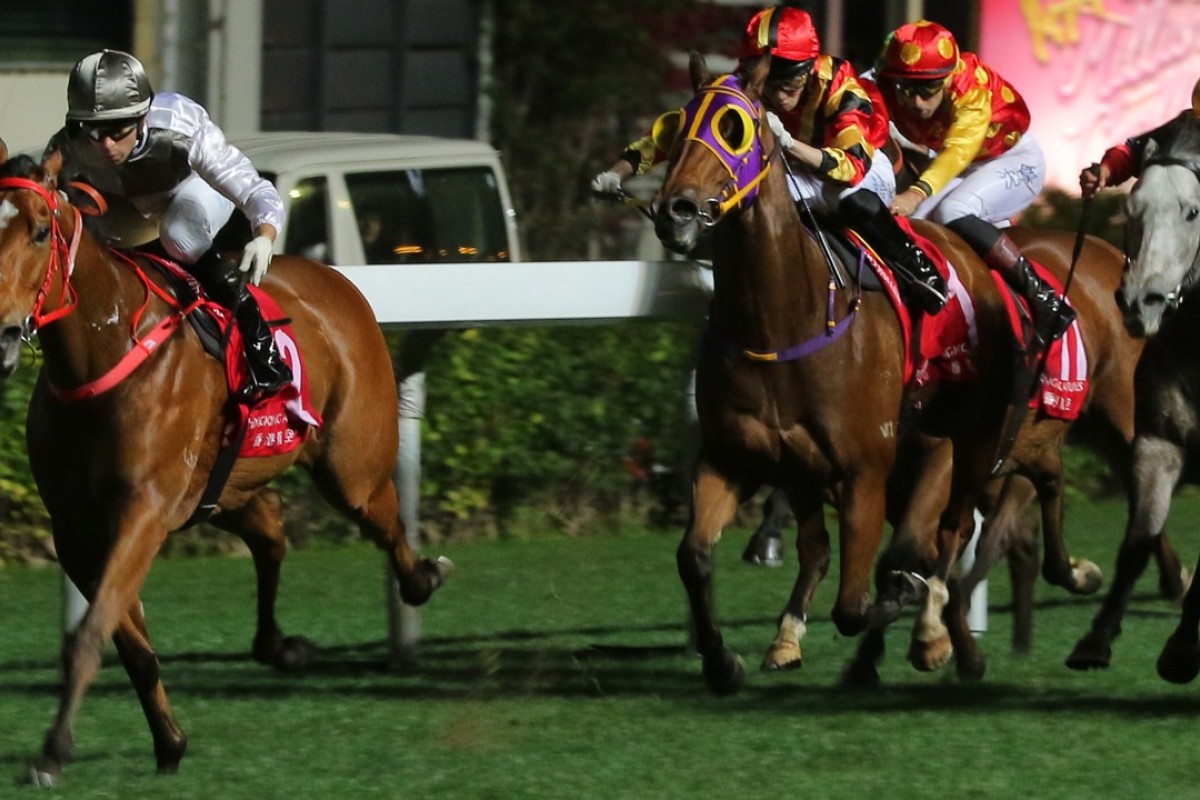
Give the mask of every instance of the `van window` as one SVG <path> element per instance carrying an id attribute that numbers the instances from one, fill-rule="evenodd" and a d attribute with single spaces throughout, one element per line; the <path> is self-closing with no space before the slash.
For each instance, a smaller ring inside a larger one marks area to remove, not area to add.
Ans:
<path id="1" fill-rule="evenodd" d="M 288 215 L 284 252 L 300 255 L 324 263 L 331 263 L 328 213 L 329 197 L 327 177 L 317 176 L 303 179 L 297 182 L 289 192 Z"/>
<path id="2" fill-rule="evenodd" d="M 507 248 L 507 233 L 496 178 L 491 169 L 479 168 L 416 169 L 345 174 L 345 182 L 357 220 L 367 264 L 377 264 L 482 261 L 506 261 L 512 258 Z"/>

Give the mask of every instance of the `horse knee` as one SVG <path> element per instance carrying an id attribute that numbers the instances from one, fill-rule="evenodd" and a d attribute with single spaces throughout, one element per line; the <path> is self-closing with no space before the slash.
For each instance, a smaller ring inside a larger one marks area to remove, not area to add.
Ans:
<path id="1" fill-rule="evenodd" d="M 691 545 L 686 540 L 681 543 L 676 552 L 677 569 L 681 579 L 686 586 L 710 581 L 713 573 L 711 552 L 701 551 Z"/>

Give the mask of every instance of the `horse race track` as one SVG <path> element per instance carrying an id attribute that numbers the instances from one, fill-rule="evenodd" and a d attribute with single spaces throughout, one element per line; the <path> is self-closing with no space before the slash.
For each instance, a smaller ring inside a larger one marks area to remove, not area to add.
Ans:
<path id="1" fill-rule="evenodd" d="M 191 745 L 178 776 L 156 777 L 148 732 L 124 673 L 111 656 L 84 704 L 76 729 L 75 758 L 57 795 L 66 798 L 419 798 L 889 798 L 1082 798 L 1191 796 L 1200 687 L 1161 683 L 1153 669 L 1158 650 L 1174 626 L 1175 610 L 1154 596 L 1154 574 L 1144 577 L 1108 672 L 1078 674 L 1061 664 L 1099 602 L 1040 586 L 1033 655 L 1023 659 L 1008 655 L 1007 576 L 1002 568 L 993 573 L 987 676 L 980 686 L 958 685 L 952 671 L 918 674 L 903 662 L 909 622 L 894 626 L 879 691 L 839 689 L 838 676 L 855 643 L 838 636 L 828 619 L 833 581 L 821 587 L 802 671 L 768 675 L 756 669 L 794 575 L 794 553 L 781 571 L 745 567 L 738 558 L 748 532 L 733 530 L 717 550 L 718 607 L 730 645 L 747 659 L 748 682 L 741 695 L 720 699 L 709 696 L 686 643 L 684 599 L 674 566 L 675 532 L 474 543 L 441 547 L 460 569 L 422 614 L 425 638 L 419 663 L 398 672 L 386 669 L 381 557 L 366 546 L 310 548 L 292 553 L 285 566 L 279 616 L 287 632 L 312 637 L 320 649 L 304 675 L 279 675 L 249 660 L 254 590 L 248 558 L 171 559 L 157 562 L 144 597 L 150 631 L 163 661 L 165 683 Z M 56 705 L 59 572 L 46 568 L 0 570 L 0 797 L 15 796 L 27 757 L 36 752 Z M 1124 503 L 1076 503 L 1068 507 L 1068 541 L 1110 573 L 1124 521 Z M 1185 562 L 1195 561 L 1200 499 L 1178 503 L 1171 527 Z"/>

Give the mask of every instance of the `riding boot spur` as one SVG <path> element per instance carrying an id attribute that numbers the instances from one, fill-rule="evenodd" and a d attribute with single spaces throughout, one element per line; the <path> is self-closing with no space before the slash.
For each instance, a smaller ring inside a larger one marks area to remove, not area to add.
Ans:
<path id="1" fill-rule="evenodd" d="M 890 266 L 904 291 L 906 301 L 928 314 L 937 313 L 949 301 L 945 280 L 924 252 L 898 224 L 888 208 L 878 196 L 868 190 L 859 190 L 848 195 L 839 202 L 839 213 L 876 251 Z"/>
<path id="2" fill-rule="evenodd" d="M 248 401 L 260 396 L 275 393 L 293 381 L 292 371 L 278 353 L 270 327 L 263 318 L 257 302 L 242 280 L 236 265 L 210 250 L 198 260 L 192 269 L 210 297 L 233 311 L 243 339 L 249 381 L 242 391 L 242 399 Z"/>
<path id="3" fill-rule="evenodd" d="M 975 216 L 967 216 L 951 222 L 946 226 L 959 235 L 981 255 L 988 267 L 999 272 L 1010 286 L 1025 298 L 1030 307 L 1035 334 L 1042 348 L 1063 335 L 1076 316 L 1075 312 L 1055 289 L 1041 278 L 1010 237 L 989 223 Z"/>

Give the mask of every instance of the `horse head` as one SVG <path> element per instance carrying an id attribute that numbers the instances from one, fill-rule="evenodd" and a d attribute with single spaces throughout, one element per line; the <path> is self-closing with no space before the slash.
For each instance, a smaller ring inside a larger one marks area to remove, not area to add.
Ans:
<path id="1" fill-rule="evenodd" d="M 0 164 L 0 377 L 6 377 L 14 371 L 18 363 L 21 345 L 39 321 L 45 319 L 41 314 L 55 283 L 65 292 L 66 286 L 65 271 L 52 269 L 59 262 L 63 242 L 57 215 L 68 205 L 59 199 L 53 162 L 41 167 L 28 156 L 19 156 Z"/>
<path id="2" fill-rule="evenodd" d="M 684 255 L 694 248 L 700 235 L 718 223 L 726 214 L 750 206 L 770 168 L 770 156 L 775 140 L 764 121 L 761 94 L 769 65 L 769 56 L 764 56 L 747 65 L 740 74 L 727 74 L 712 79 L 702 57 L 693 53 L 689 64 L 695 95 L 683 108 L 664 115 L 655 123 L 653 134 L 657 148 L 668 154 L 668 171 L 655 203 L 655 232 L 666 247 Z"/>
<path id="3" fill-rule="evenodd" d="M 1200 279 L 1200 120 L 1188 112 L 1170 123 L 1161 142 L 1149 141 L 1144 154 L 1142 176 L 1126 199 L 1127 233 L 1127 266 L 1117 297 L 1127 329 L 1135 336 L 1151 336 L 1159 330 L 1166 316 L 1178 306 L 1186 294 Z"/>

